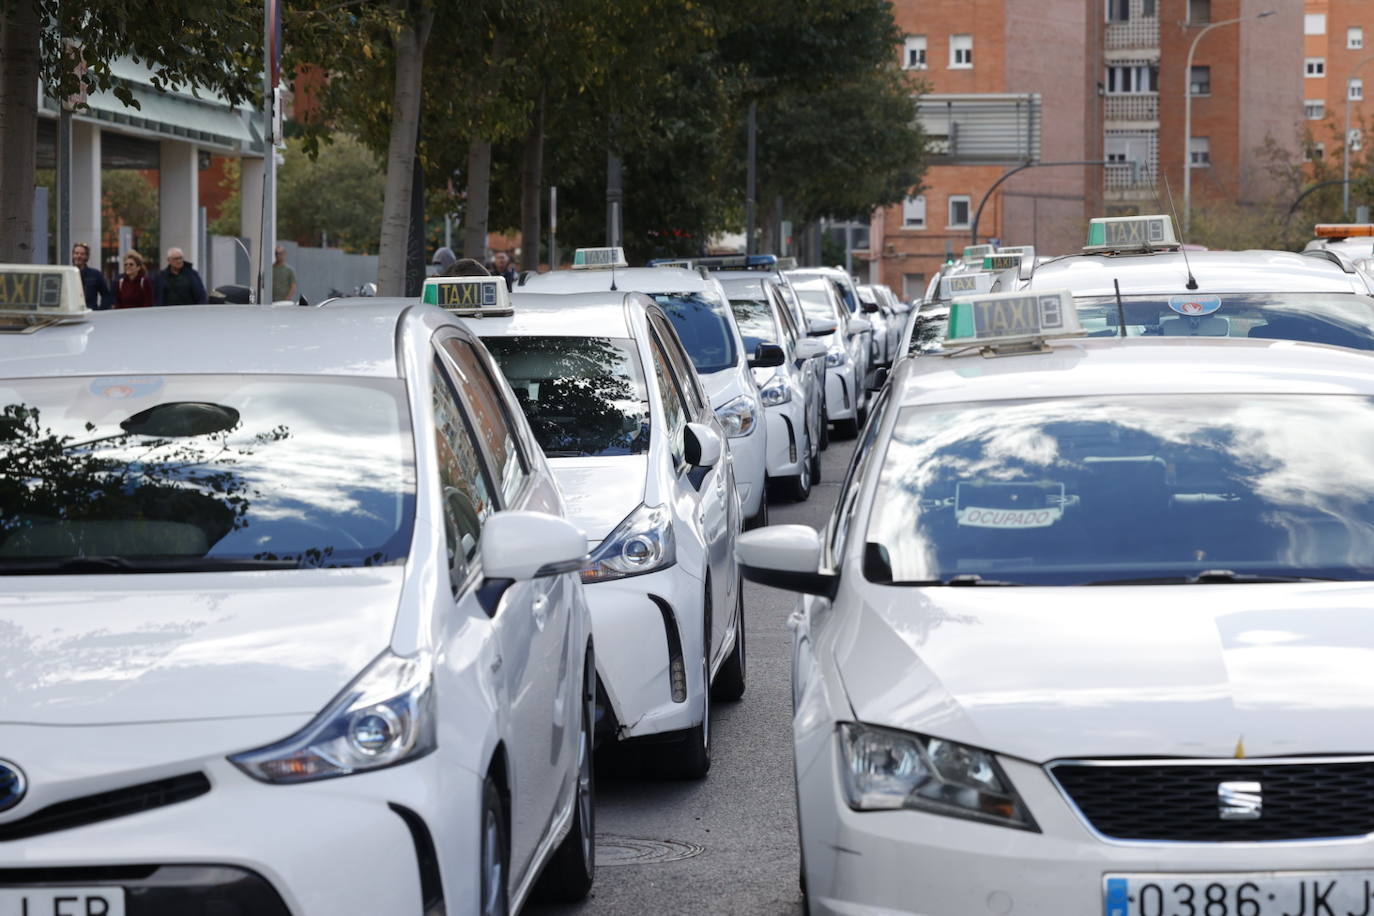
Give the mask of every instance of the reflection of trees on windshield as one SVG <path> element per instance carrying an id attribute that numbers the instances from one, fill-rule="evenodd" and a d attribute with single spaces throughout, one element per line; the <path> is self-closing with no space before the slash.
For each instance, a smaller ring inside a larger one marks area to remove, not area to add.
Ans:
<path id="1" fill-rule="evenodd" d="M 925 316 L 917 316 L 908 353 L 913 356 L 937 350 L 942 349 L 948 322 L 947 312 L 942 312 Z"/>
<path id="2" fill-rule="evenodd" d="M 752 353 L 760 343 L 777 344 L 778 335 L 771 310 L 767 302 L 755 300 L 732 299 L 730 303 L 747 352 Z"/>
<path id="3" fill-rule="evenodd" d="M 640 369 L 631 341 L 602 338 L 562 337 L 490 337 L 483 339 L 510 384 L 542 449 L 548 457 L 606 456 L 644 453 L 649 448 L 650 430 L 647 399 Z"/>

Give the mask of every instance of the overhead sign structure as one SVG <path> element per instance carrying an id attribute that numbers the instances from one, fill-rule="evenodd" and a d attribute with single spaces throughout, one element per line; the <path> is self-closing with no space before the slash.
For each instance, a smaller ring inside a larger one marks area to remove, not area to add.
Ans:
<path id="1" fill-rule="evenodd" d="M 1123 251 L 1146 251 L 1175 249 L 1179 247 L 1172 220 L 1168 215 L 1148 215 L 1142 216 L 1111 218 L 1095 218 L 1090 221 L 1087 244 L 1082 248 L 1086 252 Z"/>
<path id="2" fill-rule="evenodd" d="M 951 303 L 946 339 L 947 348 L 952 349 L 961 346 L 1018 343 L 1035 344 L 1051 338 L 1081 335 L 1082 331 L 1070 290 L 1004 293 L 956 298 Z"/>
<path id="3" fill-rule="evenodd" d="M 504 316 L 514 314 L 504 277 L 434 277 L 426 279 L 422 292 L 422 302 L 436 305 L 465 317 Z"/>

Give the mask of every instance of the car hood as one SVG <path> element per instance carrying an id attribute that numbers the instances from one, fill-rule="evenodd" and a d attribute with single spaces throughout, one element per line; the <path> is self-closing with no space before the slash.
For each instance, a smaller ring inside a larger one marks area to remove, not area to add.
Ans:
<path id="1" fill-rule="evenodd" d="M 317 713 L 390 642 L 405 573 L 400 566 L 366 569 L 186 574 L 144 574 L 8 578 L 0 604 L 0 724 L 102 725 Z"/>
<path id="2" fill-rule="evenodd" d="M 602 540 L 628 515 L 644 501 L 648 456 L 642 454 L 606 457 L 556 458 L 548 462 L 563 495 L 568 519 L 583 531 L 593 546 Z"/>
<path id="3" fill-rule="evenodd" d="M 862 721 L 931 734 L 1039 762 L 1066 757 L 1169 755 L 1215 757 L 1374 752 L 1374 627 L 1371 622 L 1374 588 L 1365 583 L 1324 583 L 1054 588 L 867 588 L 879 600 L 849 618 L 834 653 L 854 713 Z"/>
<path id="4" fill-rule="evenodd" d="M 751 379 L 747 379 L 737 366 L 722 371 L 701 375 L 700 377 L 713 409 L 717 409 L 742 394 L 756 390 Z"/>

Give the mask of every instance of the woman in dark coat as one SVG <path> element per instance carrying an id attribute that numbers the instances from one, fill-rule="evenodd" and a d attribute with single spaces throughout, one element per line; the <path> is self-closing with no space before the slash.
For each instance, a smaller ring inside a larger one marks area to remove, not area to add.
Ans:
<path id="1" fill-rule="evenodd" d="M 136 251 L 130 250 L 124 257 L 123 272 L 117 280 L 115 309 L 151 307 L 155 304 L 154 285 L 147 273 L 143 259 Z"/>

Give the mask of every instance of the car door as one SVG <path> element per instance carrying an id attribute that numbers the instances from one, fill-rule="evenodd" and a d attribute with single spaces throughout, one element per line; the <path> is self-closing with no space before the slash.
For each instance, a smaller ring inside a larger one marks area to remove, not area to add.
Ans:
<path id="1" fill-rule="evenodd" d="M 567 728 L 570 682 L 571 597 L 566 576 L 553 576 L 509 585 L 495 602 L 487 602 L 480 612 L 490 617 L 500 652 L 492 674 L 505 707 L 508 727 L 504 730 L 510 786 L 510 834 L 512 886 L 517 886 L 535 853 L 552 818 L 567 769 Z M 471 567 L 476 565 L 481 522 L 494 510 L 524 508 L 530 487 L 530 463 L 491 372 L 470 342 L 456 335 L 441 335 L 436 341 L 434 397 L 439 450 L 443 490 L 446 527 L 460 536 L 451 554 Z"/>

